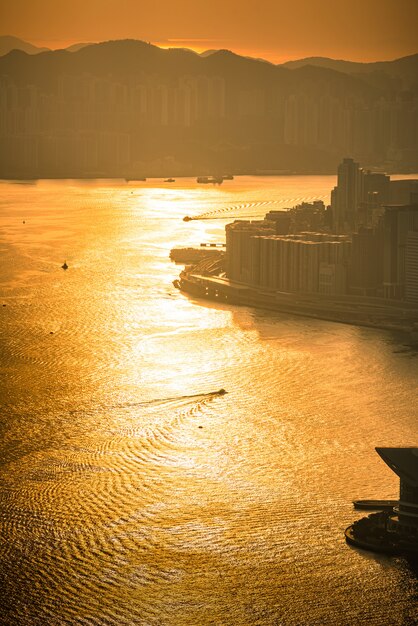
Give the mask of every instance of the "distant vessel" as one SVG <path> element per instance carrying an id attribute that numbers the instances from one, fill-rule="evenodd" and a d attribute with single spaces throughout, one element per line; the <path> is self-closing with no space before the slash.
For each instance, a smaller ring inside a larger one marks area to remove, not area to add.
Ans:
<path id="1" fill-rule="evenodd" d="M 169 179 L 165 179 L 164 182 L 171 183 L 175 182 L 175 179 L 171 178 L 167 178 Z"/>
<path id="2" fill-rule="evenodd" d="M 142 178 L 125 178 L 125 181 L 128 182 L 145 182 L 147 179 L 144 177 L 140 177 Z"/>
<path id="3" fill-rule="evenodd" d="M 202 177 L 197 177 L 196 181 L 198 182 L 196 183 L 207 184 L 211 183 L 214 184 L 220 184 L 223 182 L 224 178 L 223 176 L 215 176 L 207 177 L 209 176 L 204 176 Z"/>
<path id="4" fill-rule="evenodd" d="M 68 266 L 65 260 L 63 266 L 62 264 L 62 269 L 67 270 L 68 268 Z"/>

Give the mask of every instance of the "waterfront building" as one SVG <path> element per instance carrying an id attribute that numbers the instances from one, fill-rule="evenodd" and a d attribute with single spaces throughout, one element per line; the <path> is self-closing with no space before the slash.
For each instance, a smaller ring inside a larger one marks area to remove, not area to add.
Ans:
<path id="1" fill-rule="evenodd" d="M 345 536 L 348 543 L 363 549 L 395 555 L 414 556 L 418 555 L 418 448 L 397 448 L 377 447 L 376 451 L 386 464 L 396 473 L 400 480 L 399 501 L 363 501 L 364 507 L 379 511 L 355 522 L 345 530 Z"/>
<path id="2" fill-rule="evenodd" d="M 393 509 L 393 514 L 390 514 L 387 526 L 387 530 L 396 533 L 400 542 L 415 548 L 418 552 L 418 448 L 393 448 L 377 447 L 376 451 L 384 461 L 400 478 L 400 493 L 398 506 Z"/>
<path id="3" fill-rule="evenodd" d="M 274 221 L 266 220 L 261 222 L 237 221 L 226 226 L 227 276 L 232 280 L 267 289 L 293 293 L 315 293 L 342 294 L 346 293 L 346 274 L 351 251 L 351 243 L 348 236 L 323 233 L 308 232 L 286 235 L 277 235 L 274 231 Z"/>
<path id="4" fill-rule="evenodd" d="M 252 257 L 253 248 L 250 244 L 251 237 L 269 235 L 274 235 L 274 225 L 264 220 L 251 221 L 245 220 L 237 220 L 232 223 L 227 225 L 225 229 L 226 233 L 226 252 L 227 256 L 226 265 L 227 276 L 234 281 L 250 283 L 254 272 Z"/>

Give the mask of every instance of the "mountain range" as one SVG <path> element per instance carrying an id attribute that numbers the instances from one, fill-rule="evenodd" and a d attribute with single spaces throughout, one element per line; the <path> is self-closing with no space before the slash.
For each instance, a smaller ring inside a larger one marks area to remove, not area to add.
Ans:
<path id="1" fill-rule="evenodd" d="M 310 57 L 286 62 L 275 66 L 292 70 L 304 68 L 309 66 L 332 70 L 353 76 L 380 88 L 390 88 L 394 80 L 398 81 L 395 87 L 418 89 L 418 53 L 390 61 L 364 62 L 357 62 L 333 59 L 325 57 Z M 0 36 L 0 57 L 4 56 L 13 50 L 19 50 L 31 55 L 52 51 L 44 47 L 37 47 L 16 37 L 10 36 Z M 170 50 L 183 53 L 184 55 L 191 54 L 195 57 L 207 58 L 216 55 L 229 52 L 225 50 L 207 50 L 201 53 L 197 53 L 185 48 Z M 69 52 L 77 52 L 84 48 L 105 44 L 111 42 L 102 42 L 102 44 L 84 43 L 76 43 L 64 49 Z M 248 57 L 239 57 L 247 60 L 270 65 L 275 65 L 263 59 L 252 59 Z M 138 41 L 138 45 L 144 42 Z"/>
<path id="2" fill-rule="evenodd" d="M 51 49 L 44 47 L 39 47 L 14 36 L 5 35 L 0 37 L 0 56 L 4 56 L 13 50 L 20 50 L 29 54 L 38 54 L 42 52 L 51 51 Z M 65 48 L 69 51 L 76 51 L 92 43 L 77 43 Z"/>
<path id="3" fill-rule="evenodd" d="M 363 63 L 343 60 L 337 60 L 324 57 L 310 57 L 298 60 L 285 62 L 282 66 L 291 69 L 295 69 L 307 66 L 313 66 L 331 69 L 365 79 L 370 81 L 371 77 L 377 78 L 385 76 L 395 79 L 401 79 L 405 87 L 416 87 L 418 82 L 418 54 L 414 54 L 394 60 L 390 61 L 367 62 Z"/>
<path id="4" fill-rule="evenodd" d="M 231 88 L 238 87 L 249 90 L 260 89 L 268 93 L 286 92 L 312 94 L 327 93 L 339 96 L 344 92 L 363 97 L 379 97 L 382 93 L 399 88 L 399 80 L 403 79 L 405 73 L 397 72 L 398 67 L 404 68 L 404 59 L 390 63 L 391 74 L 380 75 L 380 81 L 375 80 L 374 72 L 361 73 L 341 72 L 332 67 L 307 63 L 290 69 L 285 65 L 277 65 L 251 58 L 241 56 L 227 50 L 217 50 L 205 55 L 199 55 L 188 49 L 162 49 L 151 44 L 135 40 L 118 40 L 85 46 L 73 52 L 66 50 L 46 51 L 30 55 L 23 51 L 15 49 L 0 58 L 0 75 L 9 75 L 19 85 L 31 84 L 46 89 L 52 89 L 59 75 L 80 75 L 88 73 L 92 76 L 100 77 L 112 75 L 119 80 L 128 80 L 129 76 L 147 75 L 171 83 L 183 76 L 217 76 L 223 78 Z M 409 62 L 418 66 L 418 54 Z M 417 88 L 413 82 L 407 86 Z"/>

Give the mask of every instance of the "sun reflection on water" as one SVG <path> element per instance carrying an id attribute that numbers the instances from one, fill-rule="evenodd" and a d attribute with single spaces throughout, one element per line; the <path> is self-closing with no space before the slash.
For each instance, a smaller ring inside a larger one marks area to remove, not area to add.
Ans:
<path id="1" fill-rule="evenodd" d="M 29 187 L 0 183 L 4 199 L 0 266 L 4 301 L 1 329 L 2 374 L 7 385 L 2 408 L 0 531 L 1 619 L 7 623 L 78 623 L 130 625 L 145 622 L 180 626 L 212 623 L 269 626 L 274 623 L 323 625 L 369 623 L 410 623 L 417 588 L 412 575 L 397 563 L 368 559 L 344 546 L 343 529 L 353 521 L 352 497 L 392 497 L 398 482 L 374 459 L 373 448 L 378 442 L 412 444 L 417 431 L 414 407 L 417 361 L 394 351 L 395 341 L 387 333 L 189 299 L 171 285 L 181 269 L 168 259 L 169 248 L 224 240 L 224 224 L 250 204 L 256 216 L 265 213 L 266 201 L 295 196 L 302 183 L 307 196 L 333 186 L 334 177 L 247 179 L 216 188 L 197 188 L 195 181 L 177 181 L 170 189 L 152 180 L 138 186 L 120 181 L 44 181 Z M 227 207 L 225 219 L 184 222 L 182 217 Z M 229 392 L 221 396 L 204 395 L 222 388 Z M 69 270 L 60 269 L 67 258 Z"/>

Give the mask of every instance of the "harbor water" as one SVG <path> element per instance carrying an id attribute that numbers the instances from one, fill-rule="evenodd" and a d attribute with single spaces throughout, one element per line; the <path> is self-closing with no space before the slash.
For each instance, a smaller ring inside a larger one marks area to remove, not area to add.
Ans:
<path id="1" fill-rule="evenodd" d="M 353 498 L 397 499 L 398 479 L 374 452 L 375 446 L 418 446 L 418 355 L 406 337 L 389 332 L 204 301 L 183 295 L 171 285 L 181 269 L 168 259 L 171 247 L 224 242 L 224 225 L 236 217 L 261 217 L 269 210 L 321 198 L 327 202 L 336 177 L 328 176 L 241 177 L 218 186 L 200 186 L 191 178 L 174 182 L 76 181 L 0 182 L 0 292 L 1 415 L 0 430 L 0 624 L 8 626 L 206 626 L 273 626 L 413 625 L 417 618 L 418 583 L 416 566 L 403 559 L 374 555 L 346 546 L 343 529 L 364 514 L 353 509 Z M 185 216 L 202 215 L 205 219 L 183 222 Z"/>

